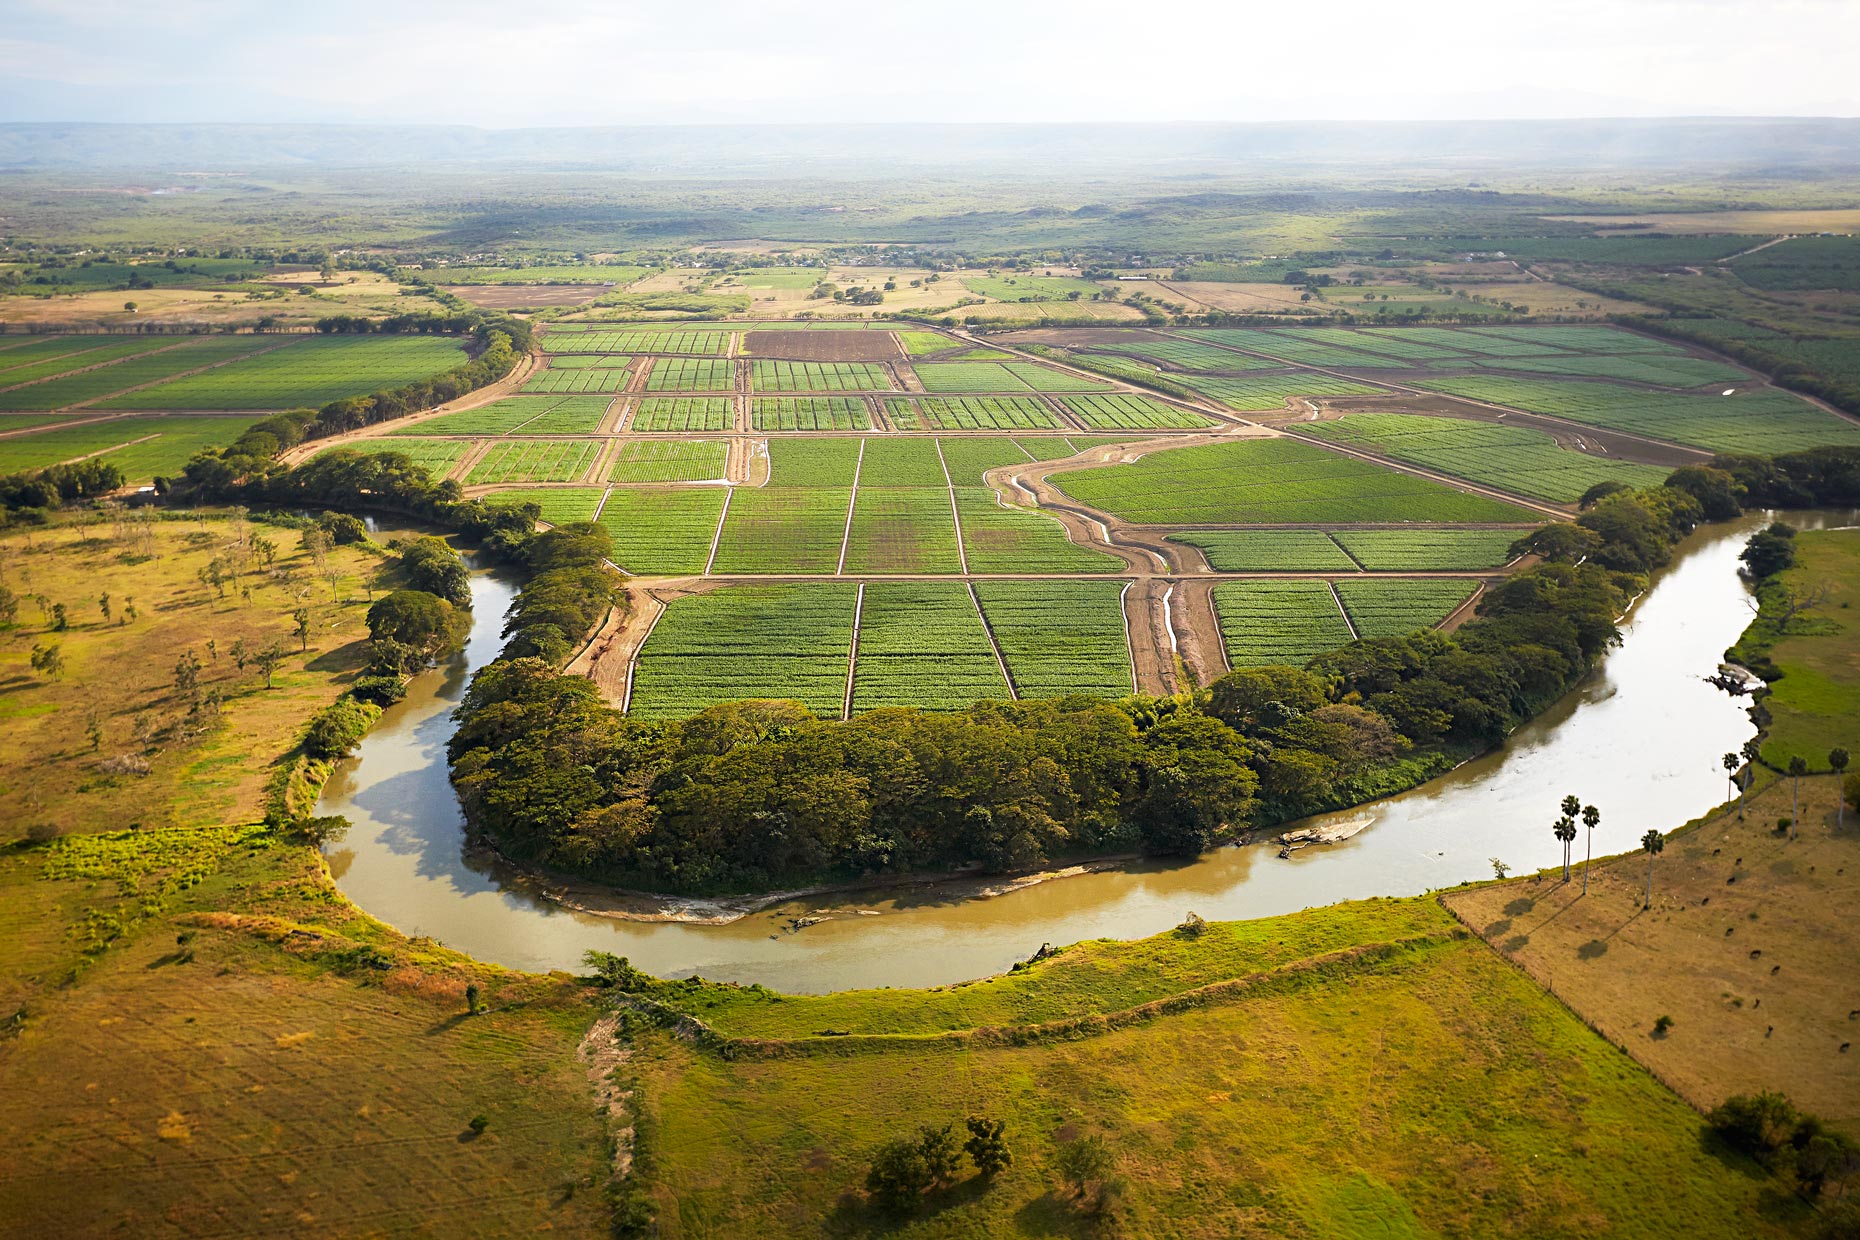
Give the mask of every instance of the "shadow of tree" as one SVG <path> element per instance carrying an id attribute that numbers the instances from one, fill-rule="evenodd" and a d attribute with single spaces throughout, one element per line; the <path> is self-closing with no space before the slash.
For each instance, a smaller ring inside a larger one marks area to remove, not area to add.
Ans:
<path id="1" fill-rule="evenodd" d="M 1591 960 L 1599 958 L 1608 952 L 1610 946 L 1605 942 L 1598 939 L 1593 939 L 1580 946 L 1576 952 L 1580 960 Z"/>

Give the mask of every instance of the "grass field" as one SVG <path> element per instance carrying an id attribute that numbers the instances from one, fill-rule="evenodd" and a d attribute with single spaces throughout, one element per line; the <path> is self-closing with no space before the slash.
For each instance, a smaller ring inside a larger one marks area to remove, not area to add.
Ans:
<path id="1" fill-rule="evenodd" d="M 693 431 L 718 431 L 730 428 L 734 414 L 734 403 L 729 397 L 645 397 L 638 400 L 629 418 L 627 429 L 644 432 Z"/>
<path id="2" fill-rule="evenodd" d="M 1763 704 L 1772 716 L 1760 757 L 1776 770 L 1786 770 L 1791 757 L 1801 756 L 1813 771 L 1828 770 L 1828 751 L 1839 746 L 1860 754 L 1860 621 L 1854 618 L 1853 604 L 1860 599 L 1860 536 L 1852 531 L 1803 531 L 1795 537 L 1797 562 L 1783 580 L 1799 597 L 1826 589 L 1827 599 L 1790 622 L 1790 629 L 1773 644 L 1769 657 L 1784 672 Z"/>
<path id="3" fill-rule="evenodd" d="M 903 430 L 931 429 L 936 430 L 1017 430 L 1059 428 L 1064 424 L 1044 402 L 1033 396 L 948 396 L 917 399 L 887 398 L 885 404 L 886 414 L 894 425 Z"/>
<path id="4" fill-rule="evenodd" d="M 1007 302 L 1057 302 L 1075 296 L 1090 298 L 1104 290 L 1098 285 L 1078 277 L 1021 274 L 993 276 L 963 276 L 961 283 L 971 291 L 981 296 Z"/>
<path id="5" fill-rule="evenodd" d="M 1216 424 L 1214 420 L 1149 397 L 1123 393 L 1066 396 L 1063 402 L 1071 414 L 1090 429 L 1100 430 L 1187 429 L 1208 427 Z"/>
<path id="6" fill-rule="evenodd" d="M 829 584 L 728 587 L 676 600 L 668 606 L 637 658 L 631 711 L 646 717 L 681 717 L 718 703 L 753 698 L 793 698 L 820 715 L 838 717 L 842 711 L 853 631 L 856 586 Z"/>
<path id="7" fill-rule="evenodd" d="M 611 398 L 603 395 L 572 396 L 514 396 L 470 409 L 443 414 L 388 431 L 389 436 L 454 435 L 484 436 L 509 434 L 520 431 L 539 434 L 590 434 L 597 430 L 611 403 Z"/>
<path id="8" fill-rule="evenodd" d="M 1257 439 L 1156 452 L 1133 464 L 1114 465 L 1053 475 L 1052 481 L 1073 498 L 1139 524 L 1450 521 L 1527 521 L 1530 515 L 1521 509 L 1287 439 Z"/>
<path id="9" fill-rule="evenodd" d="M 727 444 L 722 441 L 683 442 L 656 440 L 620 442 L 608 473 L 608 480 L 615 483 L 652 483 L 721 480 L 724 475 Z"/>
<path id="10" fill-rule="evenodd" d="M 752 401 L 752 424 L 756 430 L 838 431 L 871 429 L 870 411 L 864 400 L 844 397 L 778 397 L 774 398 L 757 398 Z"/>
<path id="11" fill-rule="evenodd" d="M 1122 586 L 1116 582 L 982 582 L 974 586 L 985 618 L 1006 663 L 1018 697 L 1029 698 L 1077 694 L 1117 698 L 1133 693 L 1129 643 L 1121 603 Z"/>
<path id="12" fill-rule="evenodd" d="M 1219 583 L 1213 589 L 1214 604 L 1229 662 L 1235 667 L 1280 664 L 1300 666 L 1318 654 L 1347 645 L 1352 639 L 1351 631 L 1327 582 L 1298 580 L 1251 580 Z"/>
<path id="13" fill-rule="evenodd" d="M 147 345 L 160 351 L 147 352 L 89 370 L 0 392 L 0 410 L 44 410 L 84 404 L 126 389 L 165 380 L 185 372 L 226 362 L 279 344 L 278 338 L 262 336 L 216 336 L 187 341 L 175 347 L 161 347 L 150 337 Z M 85 352 L 66 360 L 72 367 L 93 365 L 99 359 L 94 352 Z M 20 381 L 17 371 L 0 370 L 0 388 Z"/>
<path id="14" fill-rule="evenodd" d="M 729 491 L 721 487 L 618 489 L 611 491 L 600 512 L 599 523 L 614 543 L 614 562 L 631 574 L 663 576 L 703 573 Z"/>
<path id="15" fill-rule="evenodd" d="M 115 418 L 74 425 L 51 424 L 45 429 L 0 440 L 0 474 L 35 469 L 79 458 L 102 456 L 120 468 L 129 484 L 146 484 L 158 476 L 177 476 L 190 458 L 205 448 L 223 446 L 238 438 L 248 424 L 244 419 L 206 416 L 159 415 L 144 417 Z"/>
<path id="16" fill-rule="evenodd" d="M 542 440 L 493 441 L 486 453 L 468 470 L 465 481 L 469 486 L 530 482 L 571 482 L 579 480 L 587 471 L 601 448 L 595 441 Z"/>
<path id="17" fill-rule="evenodd" d="M 961 709 L 982 698 L 1006 699 L 1010 694 L 981 618 L 965 586 L 954 583 L 874 583 L 865 588 L 860 618 L 852 703 L 855 713 L 886 707 L 914 707 L 937 710 Z"/>
<path id="18" fill-rule="evenodd" d="M 1360 448 L 1394 459 L 1529 497 L 1558 502 L 1573 502 L 1595 484 L 1609 480 L 1633 487 L 1658 485 L 1671 473 L 1671 469 L 1619 461 L 1562 448 L 1545 432 L 1518 426 L 1503 426 L 1470 420 L 1403 414 L 1360 413 L 1299 426 L 1300 433 Z"/>
<path id="19" fill-rule="evenodd" d="M 312 407 L 343 398 L 395 387 L 427 378 L 459 365 L 467 359 L 458 342 L 441 336 L 316 336 L 200 373 L 99 402 L 97 408 L 163 410 L 253 410 Z"/>
<path id="20" fill-rule="evenodd" d="M 646 391 L 661 391 L 725 392 L 734 390 L 736 383 L 736 364 L 730 360 L 698 358 L 656 357 L 645 380 Z"/>
<path id="21" fill-rule="evenodd" d="M 1417 386 L 1482 401 L 1659 439 L 1728 452 L 1775 453 L 1825 445 L 1860 444 L 1860 427 L 1819 409 L 1792 394 L 1772 389 L 1738 387 L 1732 396 L 1653 392 L 1605 382 L 1470 376 L 1416 382 Z"/>
<path id="22" fill-rule="evenodd" d="M 753 362 L 751 369 L 751 387 L 758 392 L 851 392 L 884 391 L 893 388 L 893 382 L 883 366 L 871 363 L 853 362 L 808 362 L 763 360 Z"/>

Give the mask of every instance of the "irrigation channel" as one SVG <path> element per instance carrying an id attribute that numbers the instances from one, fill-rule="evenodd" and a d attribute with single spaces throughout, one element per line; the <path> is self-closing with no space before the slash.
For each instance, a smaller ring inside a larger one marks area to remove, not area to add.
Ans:
<path id="1" fill-rule="evenodd" d="M 354 826 L 328 856 L 337 883 L 359 906 L 409 934 L 430 936 L 476 957 L 523 969 L 577 968 L 586 949 L 612 951 L 659 975 L 756 982 L 789 992 L 945 984 L 1001 972 L 1046 943 L 1148 936 L 1180 923 L 1191 910 L 1209 919 L 1257 918 L 1354 898 L 1413 894 L 1492 876 L 1493 856 L 1519 871 L 1554 865 L 1561 850 L 1550 829 L 1561 797 L 1572 792 L 1604 811 L 1594 842 L 1597 856 L 1633 849 L 1648 827 L 1671 830 L 1729 797 L 1720 757 L 1753 734 L 1743 700 L 1703 682 L 1752 617 L 1736 560 L 1749 534 L 1769 518 L 1751 515 L 1694 533 L 1629 613 L 1622 645 L 1578 688 L 1494 752 L 1407 793 L 1313 822 L 1372 817 L 1372 825 L 1341 844 L 1308 848 L 1281 859 L 1274 843 L 1219 848 L 1190 863 L 1139 863 L 1048 881 L 987 898 L 973 882 L 811 897 L 761 910 L 724 925 L 619 920 L 572 910 L 539 895 L 535 882 L 465 848 L 461 813 L 448 780 L 444 748 L 469 672 L 495 656 L 513 584 L 487 573 L 474 574 L 474 626 L 466 651 L 447 666 L 419 676 L 328 783 L 318 812 L 347 815 Z M 1791 513 L 1786 519 L 1803 528 L 1854 524 L 1856 513 Z M 793 918 L 826 918 L 793 932 Z"/>

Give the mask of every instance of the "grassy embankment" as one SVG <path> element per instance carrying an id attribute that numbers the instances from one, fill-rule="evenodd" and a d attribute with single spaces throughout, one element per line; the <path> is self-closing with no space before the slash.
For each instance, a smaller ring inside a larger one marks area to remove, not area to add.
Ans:
<path id="1" fill-rule="evenodd" d="M 225 518 L 158 523 L 152 557 L 99 526 L 85 543 L 71 527 L 0 538 L 10 588 L 67 604 L 68 628 L 54 633 L 27 598 L 13 627 L 1 629 L 0 822 L 0 1051 L 0 1132 L 13 1168 L 0 1182 L 0 1218 L 33 1235 L 100 1235 L 127 1228 L 142 1236 L 420 1234 L 446 1229 L 505 1234 L 552 1223 L 569 1234 L 596 1234 L 604 1225 L 605 1142 L 574 1047 L 592 1012 L 566 979 L 513 975 L 397 933 L 355 910 L 336 892 L 316 851 L 257 826 L 272 773 L 292 752 L 308 716 L 341 693 L 367 656 L 362 577 L 383 563 L 375 552 L 337 548 L 339 603 L 299 550 L 295 531 L 248 526 L 274 542 L 293 583 L 256 572 L 229 584 L 225 600 L 195 576 L 237 536 Z M 242 636 L 254 650 L 277 640 L 289 651 L 267 691 L 257 668 L 236 669 L 230 647 Z M 201 712 L 174 685 L 174 666 L 190 648 L 201 658 L 200 696 L 223 695 L 218 712 Z M 30 649 L 57 642 L 66 665 L 56 679 L 32 673 Z M 101 775 L 97 763 L 130 752 L 150 762 L 149 774 Z M 301 651 L 291 616 L 305 587 L 313 623 Z M 117 617 L 133 595 L 136 619 L 104 623 L 96 596 L 107 589 Z M 474 982 L 490 1011 L 466 1018 L 464 992 Z M 21 838 L 36 823 L 66 832 L 48 844 Z M 103 735 L 94 752 L 87 733 L 94 715 Z"/>

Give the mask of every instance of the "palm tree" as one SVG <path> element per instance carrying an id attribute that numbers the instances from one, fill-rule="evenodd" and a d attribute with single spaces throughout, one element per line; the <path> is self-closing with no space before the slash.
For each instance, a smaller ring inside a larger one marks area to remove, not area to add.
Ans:
<path id="1" fill-rule="evenodd" d="M 1566 884 L 1570 879 L 1571 847 L 1577 833 L 1574 819 L 1566 815 L 1558 819 L 1553 826 L 1554 835 L 1563 845 L 1563 880 Z"/>
<path id="2" fill-rule="evenodd" d="M 1844 747 L 1836 747 L 1829 752 L 1829 764 L 1835 775 L 1837 807 L 1837 831 L 1841 829 L 1844 823 L 1845 792 L 1842 776 L 1850 761 L 1850 754 Z"/>
<path id="3" fill-rule="evenodd" d="M 1792 812 L 1790 822 L 1789 839 L 1794 840 L 1796 836 L 1796 822 L 1799 815 L 1799 778 L 1808 771 L 1806 760 L 1801 755 L 1791 756 L 1788 765 L 1788 773 L 1792 778 Z"/>
<path id="4" fill-rule="evenodd" d="M 1585 859 L 1583 893 L 1586 895 L 1588 885 L 1589 869 L 1592 862 L 1593 832 L 1600 822 L 1601 814 L 1597 807 L 1591 805 L 1584 808 L 1582 812 L 1583 821 L 1588 829 L 1586 838 L 1587 844 Z"/>
<path id="5" fill-rule="evenodd" d="M 1649 857 L 1649 862 L 1646 893 L 1643 908 L 1650 908 L 1654 856 L 1663 851 L 1664 839 L 1661 833 L 1654 829 L 1649 829 L 1642 838 L 1641 845 Z"/>
<path id="6" fill-rule="evenodd" d="M 1731 783 L 1734 797 L 1738 796 L 1739 783 L 1737 777 L 1737 772 L 1742 763 L 1737 753 L 1727 752 L 1721 757 L 1721 763 Z M 1742 808 L 1740 797 L 1740 817 Z"/>
<path id="7" fill-rule="evenodd" d="M 1740 796 L 1740 819 L 1743 815 L 1743 804 L 1754 776 L 1754 771 L 1761 749 L 1760 738 L 1753 737 L 1740 747 L 1740 752 L 1745 760 L 1743 790 Z"/>

